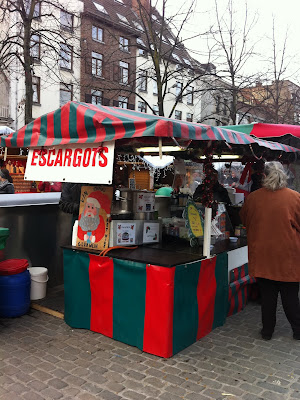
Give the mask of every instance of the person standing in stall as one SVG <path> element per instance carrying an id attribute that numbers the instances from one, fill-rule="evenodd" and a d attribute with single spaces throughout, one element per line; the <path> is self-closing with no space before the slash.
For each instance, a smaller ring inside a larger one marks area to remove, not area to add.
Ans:
<path id="1" fill-rule="evenodd" d="M 0 170 L 0 194 L 14 194 L 15 192 L 13 182 L 13 180 L 9 172 L 6 168 Z"/>
<path id="2" fill-rule="evenodd" d="M 299 298 L 300 266 L 299 262 L 300 256 L 300 193 L 287 188 L 287 176 L 280 162 L 270 162 L 265 165 L 262 187 L 249 194 L 240 213 L 243 224 L 246 226 L 248 242 L 249 268 L 249 275 L 256 278 L 260 289 L 261 299 L 262 327 L 261 334 L 263 339 L 270 340 L 274 332 L 276 321 L 276 314 L 278 295 L 280 293 L 285 314 L 292 328 L 294 339 L 300 340 L 300 309 Z"/>

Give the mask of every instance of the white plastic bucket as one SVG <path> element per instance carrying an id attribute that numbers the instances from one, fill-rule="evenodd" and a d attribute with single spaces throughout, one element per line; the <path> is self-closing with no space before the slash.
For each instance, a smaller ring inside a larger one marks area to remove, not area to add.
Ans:
<path id="1" fill-rule="evenodd" d="M 36 300 L 43 299 L 46 295 L 47 283 L 49 278 L 48 277 L 48 269 L 44 267 L 29 267 L 28 269 L 30 273 L 31 279 L 30 299 L 32 300 Z"/>

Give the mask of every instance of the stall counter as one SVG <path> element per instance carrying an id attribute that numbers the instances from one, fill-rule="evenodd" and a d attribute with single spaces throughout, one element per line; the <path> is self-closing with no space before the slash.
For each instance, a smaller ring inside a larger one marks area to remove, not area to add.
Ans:
<path id="1" fill-rule="evenodd" d="M 228 249 L 209 259 L 204 259 L 197 254 L 191 254 L 187 252 L 170 250 L 153 246 L 142 246 L 135 250 L 116 249 L 111 251 L 107 257 L 101 257 L 95 253 L 70 246 L 64 246 L 65 322 L 72 327 L 89 329 L 128 344 L 155 355 L 163 357 L 170 357 L 206 335 L 212 330 L 224 324 L 228 313 L 229 286 L 228 281 L 228 252 L 232 246 L 227 241 L 218 247 Z"/>

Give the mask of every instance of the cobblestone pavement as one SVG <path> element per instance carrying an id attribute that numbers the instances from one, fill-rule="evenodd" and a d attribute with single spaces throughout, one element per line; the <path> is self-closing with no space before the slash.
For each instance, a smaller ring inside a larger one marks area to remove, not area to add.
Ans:
<path id="1" fill-rule="evenodd" d="M 300 399 L 300 343 L 292 339 L 291 331 L 281 309 L 278 318 L 277 327 L 274 337 L 270 342 L 259 339 L 260 317 L 259 305 L 249 304 L 244 311 L 227 319 L 224 326 L 213 331 L 209 335 L 170 359 L 163 359 L 144 353 L 137 349 L 89 331 L 69 328 L 64 321 L 32 309 L 28 315 L 13 319 L 0 319 L 0 400 L 74 399 L 85 400 L 99 399 L 108 400 L 130 399 L 135 400 L 178 400 L 183 399 L 194 400 L 215 399 L 219 400 Z"/>

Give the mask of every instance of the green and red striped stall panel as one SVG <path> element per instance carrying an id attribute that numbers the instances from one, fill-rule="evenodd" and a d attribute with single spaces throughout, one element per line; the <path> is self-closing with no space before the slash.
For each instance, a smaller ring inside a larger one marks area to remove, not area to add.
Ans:
<path id="1" fill-rule="evenodd" d="M 228 302 L 227 254 L 225 253 L 211 259 L 204 260 L 185 265 L 174 266 L 170 268 L 93 255 L 65 249 L 64 254 L 65 316 L 66 323 L 72 327 L 89 329 L 130 345 L 135 346 L 144 351 L 162 357 L 169 357 L 182 350 L 209 333 L 213 329 L 224 324 L 227 312 Z"/>
<path id="2" fill-rule="evenodd" d="M 230 271 L 230 275 L 228 305 L 228 316 L 235 314 L 240 311 L 244 309 L 247 303 L 249 298 L 251 298 L 251 292 L 254 287 L 253 283 L 256 283 L 256 279 L 249 276 L 248 271 L 248 265 L 247 263 L 243 265 Z"/>

